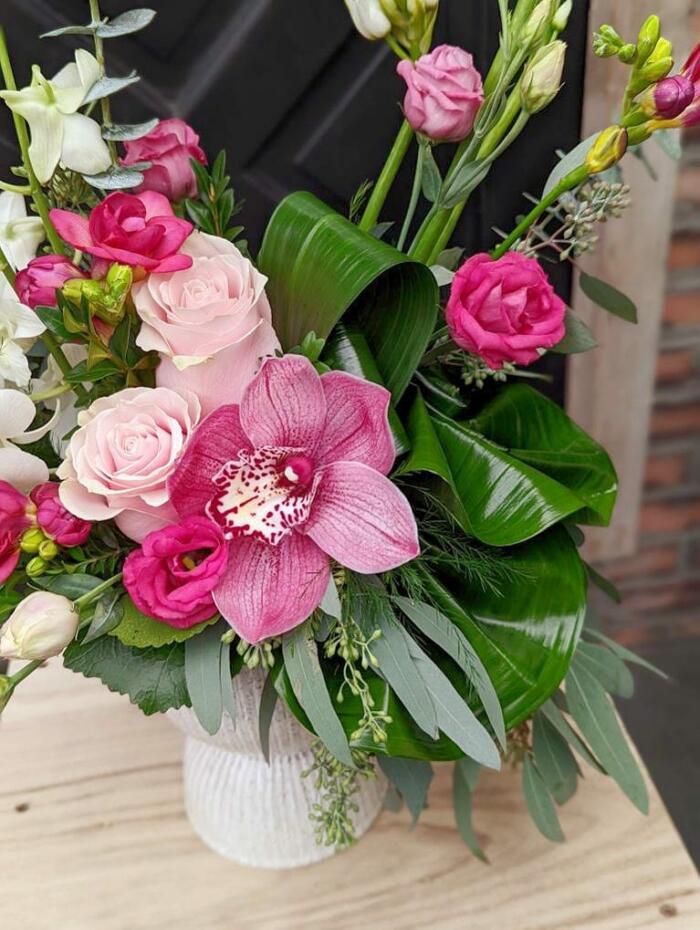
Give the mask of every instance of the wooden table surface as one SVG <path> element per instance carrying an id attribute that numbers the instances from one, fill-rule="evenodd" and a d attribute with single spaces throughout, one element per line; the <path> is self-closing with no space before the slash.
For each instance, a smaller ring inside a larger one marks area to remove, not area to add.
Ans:
<path id="1" fill-rule="evenodd" d="M 226 862 L 204 847 L 191 832 L 183 812 L 180 764 L 182 738 L 163 717 L 145 719 L 127 700 L 52 663 L 26 683 L 4 714 L 0 728 L 0 923 L 15 930 L 322 930 L 358 928 L 500 930 L 694 930 L 700 929 L 700 881 L 656 792 L 652 788 L 652 811 L 648 820 L 637 813 L 608 780 L 591 774 L 561 819 L 570 842 L 556 847 L 541 838 L 527 819 L 513 773 L 485 776 L 478 792 L 476 827 L 492 865 L 485 866 L 471 859 L 452 825 L 449 770 L 439 766 L 428 808 L 416 829 L 408 830 L 406 815 L 385 814 L 355 848 L 320 865 L 291 872 L 260 872 Z"/>

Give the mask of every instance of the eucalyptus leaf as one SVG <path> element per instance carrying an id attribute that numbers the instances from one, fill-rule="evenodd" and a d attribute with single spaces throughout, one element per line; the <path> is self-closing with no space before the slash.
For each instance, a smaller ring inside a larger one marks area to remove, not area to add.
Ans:
<path id="1" fill-rule="evenodd" d="M 138 170 L 132 167 L 124 166 L 112 166 L 106 171 L 96 175 L 84 175 L 84 180 L 92 186 L 102 190 L 116 190 L 127 189 L 139 186 L 143 181 L 143 174 Z"/>
<path id="2" fill-rule="evenodd" d="M 98 25 L 95 30 L 97 36 L 104 39 L 120 37 L 137 32 L 147 27 L 152 21 L 156 15 L 156 11 L 152 9 L 141 8 L 126 11 L 107 21 Z"/>
<path id="3" fill-rule="evenodd" d="M 103 579 L 87 574 L 75 573 L 69 574 L 46 576 L 40 576 L 31 580 L 35 585 L 53 593 L 62 595 L 72 600 L 76 600 L 93 590 L 103 583 Z"/>
<path id="4" fill-rule="evenodd" d="M 442 266 L 437 264 L 431 266 L 430 270 L 431 270 L 439 287 L 445 287 L 451 285 L 454 278 L 454 272 L 450 271 Z"/>
<path id="5" fill-rule="evenodd" d="M 580 756 L 586 762 L 597 771 L 606 774 L 605 770 L 590 750 L 584 741 L 579 737 L 553 699 L 542 705 L 541 712 L 557 731 Z"/>
<path id="6" fill-rule="evenodd" d="M 40 34 L 39 38 L 50 38 L 68 36 L 81 36 L 94 35 L 99 23 L 92 23 L 85 25 L 71 25 L 59 28 Z"/>
<path id="7" fill-rule="evenodd" d="M 202 728 L 211 735 L 215 735 L 221 727 L 223 708 L 222 680 L 221 675 L 221 630 L 217 627 L 212 627 L 185 642 L 185 675 L 192 708 Z"/>
<path id="8" fill-rule="evenodd" d="M 220 663 L 221 685 L 222 702 L 223 710 L 227 713 L 231 720 L 235 722 L 236 718 L 236 708 L 231 665 L 231 647 L 229 642 L 222 641 L 220 651 Z"/>
<path id="9" fill-rule="evenodd" d="M 123 611 L 121 604 L 122 591 L 118 590 L 109 592 L 98 601 L 90 624 L 82 640 L 83 645 L 93 640 L 112 631 L 121 622 Z"/>
<path id="10" fill-rule="evenodd" d="M 568 308 L 565 317 L 566 334 L 562 340 L 548 351 L 560 354 L 580 354 L 594 348 L 598 345 L 591 331 L 585 323 Z"/>
<path id="11" fill-rule="evenodd" d="M 488 860 L 481 847 L 472 824 L 473 802 L 473 794 L 482 768 L 470 758 L 464 758 L 456 762 L 453 769 L 453 805 L 457 826 L 462 838 L 475 857 L 487 864 Z"/>
<path id="12" fill-rule="evenodd" d="M 622 596 L 616 585 L 604 576 L 588 563 L 584 563 L 588 576 L 592 583 L 608 597 L 617 604 L 621 604 L 622 600 Z"/>
<path id="13" fill-rule="evenodd" d="M 542 713 L 538 713 L 533 720 L 533 750 L 535 762 L 540 773 L 557 804 L 563 805 L 575 794 L 580 771 L 573 754 L 566 740 Z"/>
<path id="14" fill-rule="evenodd" d="M 585 633 L 588 637 L 593 637 L 604 643 L 624 661 L 641 667 L 663 679 L 668 681 L 669 676 L 661 670 L 637 654 L 609 638 L 599 631 L 587 626 Z"/>
<path id="15" fill-rule="evenodd" d="M 340 598 L 335 580 L 331 574 L 327 589 L 319 606 L 324 613 L 335 619 L 340 619 L 342 612 L 342 607 Z"/>
<path id="16" fill-rule="evenodd" d="M 528 754 L 524 759 L 522 785 L 528 811 L 533 821 L 541 833 L 548 839 L 554 842 L 563 842 L 565 838 L 560 825 L 552 796 L 542 776 Z"/>
<path id="17" fill-rule="evenodd" d="M 417 760 L 385 756 L 378 756 L 378 762 L 380 767 L 389 780 L 398 791 L 408 807 L 415 825 L 426 805 L 428 793 L 433 776 L 433 769 L 429 762 Z"/>
<path id="18" fill-rule="evenodd" d="M 282 644 L 285 668 L 295 694 L 300 704 L 307 714 L 317 734 L 331 753 L 345 766 L 354 768 L 354 764 L 346 735 L 334 709 L 320 665 L 317 648 L 309 622 L 301 625 L 283 637 Z"/>
<path id="19" fill-rule="evenodd" d="M 681 142 L 681 133 L 677 130 L 658 130 L 654 132 L 653 137 L 661 149 L 668 157 L 675 161 L 680 161 L 683 154 L 683 150 Z"/>
<path id="20" fill-rule="evenodd" d="M 258 717 L 259 735 L 261 750 L 266 762 L 270 764 L 270 729 L 274 712 L 278 698 L 278 694 L 275 685 L 274 676 L 270 673 L 267 677 L 261 694 Z"/>
<path id="21" fill-rule="evenodd" d="M 443 250 L 437 257 L 436 264 L 451 271 L 456 271 L 463 256 L 465 250 L 460 247 L 454 247 Z"/>
<path id="22" fill-rule="evenodd" d="M 105 140 L 119 142 L 136 140 L 146 135 L 154 129 L 159 124 L 159 119 L 155 118 L 138 124 L 112 124 L 102 127 L 102 135 Z"/>
<path id="23" fill-rule="evenodd" d="M 561 159 L 549 176 L 545 184 L 543 192 L 543 198 L 553 191 L 558 184 L 570 173 L 584 164 L 588 153 L 594 143 L 599 135 L 598 131 L 583 141 Z"/>
<path id="24" fill-rule="evenodd" d="M 620 657 L 610 650 L 601 645 L 595 645 L 582 641 L 578 645 L 573 664 L 575 668 L 582 667 L 597 679 L 608 693 L 617 695 L 623 698 L 631 698 L 634 693 L 634 680 L 632 674 Z"/>
<path id="25" fill-rule="evenodd" d="M 583 293 L 592 301 L 612 314 L 628 322 L 636 324 L 638 320 L 638 314 L 637 307 L 629 297 L 608 283 L 596 277 L 585 272 L 581 272 L 579 282 Z"/>
<path id="26" fill-rule="evenodd" d="M 421 179 L 423 196 L 430 202 L 435 203 L 438 199 L 442 184 L 442 178 L 433 154 L 432 147 L 429 142 L 419 143 L 424 145 L 424 154 L 422 178 Z"/>
<path id="27" fill-rule="evenodd" d="M 567 699 L 573 718 L 587 741 L 606 770 L 632 802 L 643 813 L 648 813 L 649 801 L 645 781 L 621 728 L 613 705 L 601 685 L 588 670 L 579 666 L 571 668 L 567 676 Z"/>
<path id="28" fill-rule="evenodd" d="M 134 84 L 140 80 L 139 75 L 134 71 L 123 77 L 104 77 L 95 82 L 90 89 L 83 100 L 83 104 L 88 104 L 116 93 Z"/>

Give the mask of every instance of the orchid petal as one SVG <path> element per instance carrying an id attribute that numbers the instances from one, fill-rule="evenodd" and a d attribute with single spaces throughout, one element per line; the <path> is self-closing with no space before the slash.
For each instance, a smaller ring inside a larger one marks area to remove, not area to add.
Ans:
<path id="1" fill-rule="evenodd" d="M 42 221 L 37 217 L 24 217 L 9 222 L 0 228 L 0 245 L 11 266 L 16 271 L 24 268 L 35 255 L 39 245 L 45 238 L 45 231 Z"/>
<path id="2" fill-rule="evenodd" d="M 323 435 L 318 451 L 318 459 L 323 464 L 339 461 L 359 461 L 386 475 L 391 470 L 396 454 L 388 419 L 390 393 L 381 386 L 346 373 L 334 371 L 322 376 L 321 381 L 327 403 L 328 411 Z"/>
<path id="3" fill-rule="evenodd" d="M 391 570 L 419 555 L 419 547 L 416 522 L 408 500 L 390 480 L 368 466 L 355 462 L 336 462 L 322 469 L 322 477 L 317 491 L 311 516 L 303 529 L 318 545 L 321 549 L 346 568 L 362 573 L 372 574 Z"/>
<path id="4" fill-rule="evenodd" d="M 30 161 L 39 182 L 44 185 L 49 181 L 60 159 L 63 137 L 63 117 L 55 106 L 47 103 L 37 96 L 36 89 L 30 88 L 19 92 L 20 99 L 13 105 L 8 102 L 9 107 L 24 118 L 30 126 L 31 139 L 29 150 Z"/>
<path id="5" fill-rule="evenodd" d="M 293 533 L 274 546 L 248 538 L 239 538 L 230 543 L 228 569 L 214 595 L 214 600 L 223 617 L 246 642 L 255 644 L 264 639 L 284 633 L 306 620 L 320 603 L 327 588 L 330 576 L 329 559 L 308 537 Z"/>
<path id="6" fill-rule="evenodd" d="M 0 192 L 0 226 L 4 225 L 16 220 L 26 218 L 26 204 L 24 196 L 18 193 L 7 191 Z"/>
<path id="7" fill-rule="evenodd" d="M 0 389 L 0 443 L 4 440 L 12 440 L 16 437 L 21 437 L 33 421 L 36 411 L 35 405 L 27 395 L 14 389 Z"/>
<path id="8" fill-rule="evenodd" d="M 50 419 L 35 429 L 26 431 L 21 435 L 15 435 L 11 440 L 18 445 L 29 445 L 39 440 L 52 431 L 58 422 L 61 414 L 61 408 L 58 404 Z"/>
<path id="9" fill-rule="evenodd" d="M 320 378 L 310 361 L 303 356 L 289 355 L 282 358 L 273 358 L 265 360 L 258 374 L 245 391 L 241 404 L 240 415 L 243 428 L 255 447 L 268 446 L 295 448 L 315 451 L 321 438 L 326 416 L 326 402 Z"/>
<path id="10" fill-rule="evenodd" d="M 61 153 L 61 161 L 66 168 L 85 175 L 93 175 L 105 171 L 110 167 L 111 159 L 108 147 L 101 134 L 101 128 L 96 121 L 80 113 L 75 113 L 64 117 L 64 126 L 63 145 Z"/>
<path id="11" fill-rule="evenodd" d="M 49 470 L 45 463 L 38 457 L 9 445 L 0 449 L 0 479 L 5 480 L 18 490 L 27 493 L 39 484 L 49 481 Z"/>
<path id="12" fill-rule="evenodd" d="M 0 342 L 0 378 L 22 387 L 27 387 L 31 377 L 31 372 L 28 361 L 22 348 L 15 342 L 6 340 Z"/>

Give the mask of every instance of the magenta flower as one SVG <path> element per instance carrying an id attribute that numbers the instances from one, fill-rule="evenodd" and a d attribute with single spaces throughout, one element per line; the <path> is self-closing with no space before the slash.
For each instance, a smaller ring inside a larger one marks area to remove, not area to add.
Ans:
<path id="1" fill-rule="evenodd" d="M 17 273 L 15 284 L 16 290 L 21 302 L 33 309 L 39 306 L 56 307 L 56 291 L 62 288 L 68 280 L 87 277 L 82 270 L 62 255 L 45 254 L 31 260 L 28 265 Z"/>
<path id="2" fill-rule="evenodd" d="M 47 482 L 35 487 L 29 496 L 36 507 L 36 520 L 39 526 L 49 538 L 61 546 L 68 547 L 80 546 L 86 542 L 92 530 L 92 523 L 75 516 L 67 510 L 60 500 L 59 495 L 59 484 L 51 482 Z"/>
<path id="3" fill-rule="evenodd" d="M 127 166 L 149 161 L 151 167 L 143 171 L 143 182 L 138 191 L 151 190 L 159 192 L 172 201 L 178 201 L 185 197 L 195 197 L 197 193 L 196 181 L 191 162 L 194 159 L 205 166 L 207 162 L 206 155 L 199 145 L 199 137 L 189 125 L 180 119 L 173 118 L 159 121 L 157 126 L 146 135 L 136 140 L 124 142 L 126 153 L 120 164 Z"/>
<path id="4" fill-rule="evenodd" d="M 60 236 L 72 246 L 109 263 L 117 262 L 135 267 L 142 267 L 149 272 L 169 272 L 190 268 L 192 257 L 179 253 L 180 248 L 193 229 L 192 224 L 175 216 L 169 201 L 164 195 L 153 191 L 145 191 L 136 195 L 116 192 L 109 195 L 91 211 L 89 218 L 61 209 L 50 210 L 50 217 Z"/>
<path id="5" fill-rule="evenodd" d="M 20 558 L 20 542 L 23 534 L 32 524 L 32 508 L 29 499 L 7 482 L 0 480 L 0 584 L 4 583 L 17 566 Z"/>
<path id="6" fill-rule="evenodd" d="M 309 361 L 299 355 L 267 360 L 246 390 L 240 405 L 223 406 L 209 416 L 197 430 L 168 484 L 172 503 L 182 518 L 203 513 L 220 526 L 229 542 L 228 568 L 214 592 L 214 601 L 223 616 L 243 639 L 252 643 L 284 633 L 305 620 L 320 603 L 329 582 L 331 559 L 360 574 L 388 571 L 419 555 L 416 523 L 406 497 L 386 478 L 396 455 L 387 419 L 390 395 L 384 388 L 338 371 L 319 376 Z"/>
<path id="7" fill-rule="evenodd" d="M 217 612 L 212 593 L 227 568 L 228 554 L 223 532 L 215 523 L 204 517 L 191 517 L 178 524 L 165 527 L 148 534 L 140 549 L 131 553 L 124 562 L 123 577 L 125 587 L 136 606 L 145 614 L 176 628 L 185 629 L 210 618 Z"/>

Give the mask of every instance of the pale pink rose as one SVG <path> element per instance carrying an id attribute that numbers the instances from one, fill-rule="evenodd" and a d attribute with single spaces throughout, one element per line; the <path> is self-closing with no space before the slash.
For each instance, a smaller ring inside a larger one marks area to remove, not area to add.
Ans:
<path id="1" fill-rule="evenodd" d="M 542 268 L 536 260 L 515 252 L 509 252 L 497 261 L 486 253 L 474 255 L 465 262 L 455 276 L 445 313 L 451 336 L 459 346 L 483 359 L 492 370 L 500 370 L 505 362 L 528 365 L 540 358 L 540 350 L 555 346 L 565 335 L 565 304 L 557 295 Z"/>
<path id="2" fill-rule="evenodd" d="M 138 541 L 155 529 L 173 522 L 176 516 L 170 504 L 166 483 L 200 419 L 201 407 L 196 397 L 188 392 L 177 393 L 165 388 L 130 388 L 97 400 L 78 416 L 79 429 L 72 436 L 58 474 L 62 481 L 59 491 L 61 501 L 70 512 L 83 519 L 92 521 L 114 518 L 125 534 Z"/>
<path id="3" fill-rule="evenodd" d="M 466 138 L 472 130 L 476 116 L 484 100 L 484 96 L 481 76 L 475 67 L 471 54 L 456 46 L 442 45 L 418 59 L 415 64 L 407 60 L 401 60 L 397 66 L 397 72 L 405 81 L 408 88 L 404 101 L 404 112 L 407 120 L 415 131 L 435 141 L 458 142 Z"/>
<path id="4" fill-rule="evenodd" d="M 158 386 L 190 390 L 199 397 L 205 415 L 225 403 L 238 403 L 246 386 L 257 371 L 261 358 L 273 354 L 280 346 L 272 326 L 270 307 L 264 289 L 267 280 L 237 248 L 225 239 L 197 232 L 189 237 L 182 249 L 182 253 L 191 257 L 192 266 L 184 270 L 165 274 L 153 274 L 133 287 L 133 300 L 143 324 L 136 342 L 143 350 L 157 350 L 162 359 L 156 375 Z"/>
<path id="5" fill-rule="evenodd" d="M 170 201 L 178 201 L 186 197 L 192 198 L 196 196 L 197 190 L 195 177 L 191 162 L 192 158 L 203 165 L 207 164 L 206 156 L 199 144 L 199 136 L 189 125 L 180 119 L 174 118 L 160 121 L 153 130 L 141 138 L 123 143 L 127 154 L 121 159 L 121 164 L 127 166 L 143 162 L 151 162 L 151 167 L 143 171 L 143 182 L 135 191 L 153 190 L 165 195 Z"/>

